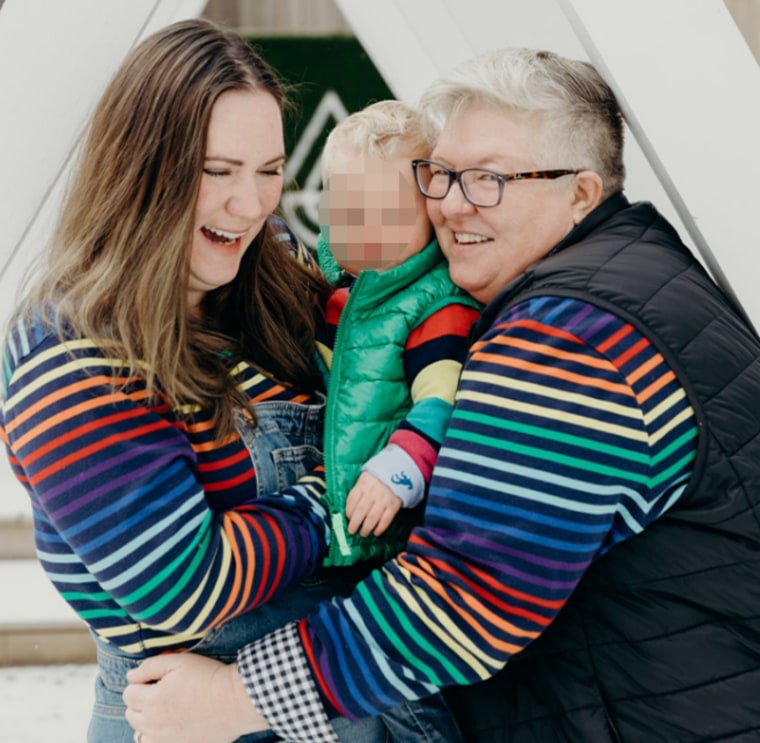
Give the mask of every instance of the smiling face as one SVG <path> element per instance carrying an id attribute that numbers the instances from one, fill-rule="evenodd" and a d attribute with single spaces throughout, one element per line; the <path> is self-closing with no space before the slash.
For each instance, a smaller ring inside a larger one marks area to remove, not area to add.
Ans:
<path id="1" fill-rule="evenodd" d="M 481 302 L 487 303 L 503 288 L 530 265 L 547 254 L 590 210 L 591 204 L 584 203 L 578 190 L 578 176 L 569 175 L 556 180 L 525 180 L 505 183 L 502 201 L 498 206 L 487 208 L 475 207 L 466 201 L 457 183 L 453 184 L 447 196 L 441 200 L 427 200 L 427 208 L 443 252 L 449 261 L 451 279 L 459 286 Z M 563 162 L 539 162 L 538 153 L 541 130 L 534 119 L 479 104 L 473 104 L 454 114 L 444 126 L 431 158 L 456 171 L 476 166 L 504 173 L 532 171 L 541 168 L 566 168 Z"/>
<path id="2" fill-rule="evenodd" d="M 236 91 L 223 93 L 213 105 L 208 132 L 204 168 L 195 209 L 195 219 L 191 251 L 188 296 L 191 310 L 197 310 L 206 293 L 231 282 L 237 274 L 243 254 L 278 204 L 283 186 L 284 143 L 281 113 L 275 98 L 266 91 Z"/>

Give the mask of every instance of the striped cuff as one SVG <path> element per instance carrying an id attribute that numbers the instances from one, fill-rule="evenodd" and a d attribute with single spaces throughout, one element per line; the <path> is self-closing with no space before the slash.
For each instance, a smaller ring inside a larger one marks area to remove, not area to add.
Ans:
<path id="1" fill-rule="evenodd" d="M 273 731 L 287 741 L 310 743 L 338 743 L 338 739 L 327 717 L 305 656 L 300 640 L 296 623 L 291 623 L 243 647 L 238 653 L 238 670 L 253 704 L 269 723 Z"/>

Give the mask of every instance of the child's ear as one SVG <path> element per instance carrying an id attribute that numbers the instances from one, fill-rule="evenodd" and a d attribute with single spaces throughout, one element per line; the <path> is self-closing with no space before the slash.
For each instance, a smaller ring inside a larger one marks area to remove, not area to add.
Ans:
<path id="1" fill-rule="evenodd" d="M 577 224 L 600 203 L 603 187 L 602 177 L 596 172 L 589 170 L 583 170 L 575 175 L 572 206 L 574 224 Z"/>

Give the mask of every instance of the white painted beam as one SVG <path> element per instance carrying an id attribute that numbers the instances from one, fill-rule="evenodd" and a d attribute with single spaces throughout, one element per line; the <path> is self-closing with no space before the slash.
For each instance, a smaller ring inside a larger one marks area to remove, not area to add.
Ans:
<path id="1" fill-rule="evenodd" d="M 0 99 L 3 103 L 3 114 L 0 121 L 0 222 L 3 226 L 3 239 L 0 249 L 0 320 L 8 315 L 21 274 L 47 238 L 58 203 L 71 157 L 87 117 L 98 96 L 127 52 L 145 35 L 175 20 L 199 15 L 206 3 L 200 0 L 133 0 L 129 3 L 112 0 L 68 0 L 54 4 L 43 0 L 5 0 L 0 13 Z"/>
<path id="2" fill-rule="evenodd" d="M 0 13 L 0 164 L 0 224 L 3 230 L 0 245 L 0 326 L 3 330 L 14 305 L 21 279 L 50 236 L 74 150 L 87 118 L 98 97 L 127 52 L 146 35 L 174 21 L 200 15 L 206 0 L 67 0 L 58 3 L 47 0 L 4 0 Z M 28 506 L 26 496 L 10 471 L 5 454 L 0 454 L 0 518 L 26 513 Z"/>
<path id="3" fill-rule="evenodd" d="M 632 132 L 667 193 L 699 253 L 717 281 L 736 298 L 756 328 L 760 328 L 760 293 L 756 287 L 760 270 L 760 229 L 757 214 L 760 203 L 760 164 L 760 69 L 722 0 L 636 0 L 558 0 L 590 58 L 616 91 Z"/>
<path id="4" fill-rule="evenodd" d="M 408 21 L 400 2 L 389 0 L 382 2 L 375 0 L 335 0 L 356 36 L 397 99 L 414 103 L 428 81 L 436 77 L 439 69 L 434 55 L 423 37 L 424 30 L 419 24 Z"/>
<path id="5" fill-rule="evenodd" d="M 558 0 L 383 0 L 336 0 L 348 22 L 395 96 L 412 104 L 417 102 L 422 91 L 435 79 L 466 59 L 484 51 L 508 47 L 522 47 L 547 49 L 568 57 L 589 60 L 589 55 Z M 626 154 L 627 181 L 625 190 L 631 200 L 652 200 L 692 247 L 690 239 L 673 205 L 635 138 L 627 135 Z M 618 24 L 616 33 L 626 33 L 625 24 Z M 610 0 L 616 7 L 619 0 Z"/>

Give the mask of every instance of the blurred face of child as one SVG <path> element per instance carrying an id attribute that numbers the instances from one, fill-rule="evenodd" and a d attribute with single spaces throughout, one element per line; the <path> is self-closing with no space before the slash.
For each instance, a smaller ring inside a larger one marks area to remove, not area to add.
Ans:
<path id="1" fill-rule="evenodd" d="M 429 242 L 432 235 L 424 198 L 419 193 L 414 183 L 410 157 L 400 156 L 391 160 L 370 156 L 341 155 L 334 158 L 332 171 L 321 195 L 319 213 L 321 226 L 329 228 L 328 239 L 333 256 L 343 268 L 355 274 L 362 270 L 390 268 L 423 249 Z"/>

